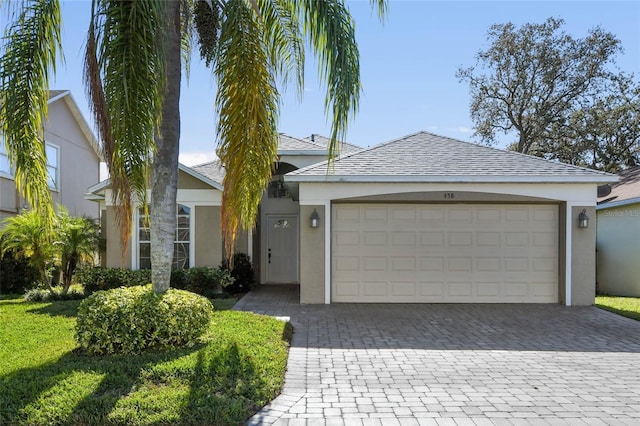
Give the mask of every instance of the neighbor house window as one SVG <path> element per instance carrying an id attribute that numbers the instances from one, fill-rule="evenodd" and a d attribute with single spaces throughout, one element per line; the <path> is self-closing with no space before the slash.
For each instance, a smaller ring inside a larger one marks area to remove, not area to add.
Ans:
<path id="1" fill-rule="evenodd" d="M 173 269 L 189 268 L 190 264 L 190 227 L 191 215 L 189 207 L 182 205 L 178 205 L 175 237 L 174 242 Z M 140 208 L 138 218 L 138 240 L 139 250 L 138 265 L 140 269 L 151 269 L 151 259 L 150 236 L 148 217 L 144 215 L 144 210 Z"/>
<path id="2" fill-rule="evenodd" d="M 59 181 L 59 148 L 46 142 L 45 149 L 47 163 L 48 181 L 48 186 L 52 189 L 58 189 Z"/>
<path id="3" fill-rule="evenodd" d="M 0 137 L 0 173 L 9 176 L 13 176 L 11 168 L 10 162 L 5 146 L 5 142 L 4 137 Z"/>

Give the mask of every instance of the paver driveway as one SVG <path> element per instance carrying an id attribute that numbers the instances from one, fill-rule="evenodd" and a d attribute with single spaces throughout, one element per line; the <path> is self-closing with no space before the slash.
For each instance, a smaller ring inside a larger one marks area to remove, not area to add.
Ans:
<path id="1" fill-rule="evenodd" d="M 593 307 L 567 307 L 556 305 L 386 305 L 364 304 L 298 305 L 298 288 L 289 286 L 264 286 L 243 298 L 234 308 L 272 315 L 290 317 L 294 330 L 283 393 L 250 420 L 249 424 L 305 425 L 328 424 L 361 425 L 468 425 L 501 424 L 640 425 L 640 323 Z"/>

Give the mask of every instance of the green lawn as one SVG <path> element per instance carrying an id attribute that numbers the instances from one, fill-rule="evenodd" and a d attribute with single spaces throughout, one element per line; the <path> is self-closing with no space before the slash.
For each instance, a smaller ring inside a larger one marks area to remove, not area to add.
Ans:
<path id="1" fill-rule="evenodd" d="M 44 303 L 25 302 L 20 299 L 6 299 L 0 302 L 0 424 L 49 425 L 80 424 L 137 425 L 165 424 L 214 425 L 229 425 L 242 424 L 254 413 L 278 394 L 282 386 L 287 356 L 290 326 L 272 318 L 243 312 L 217 311 L 206 344 L 194 348 L 141 355 L 92 357 L 74 352 L 76 345 L 73 337 L 76 311 L 80 301 Z"/>
<path id="2" fill-rule="evenodd" d="M 604 296 L 597 296 L 595 304 L 597 307 L 640 321 L 640 298 L 628 297 Z"/>

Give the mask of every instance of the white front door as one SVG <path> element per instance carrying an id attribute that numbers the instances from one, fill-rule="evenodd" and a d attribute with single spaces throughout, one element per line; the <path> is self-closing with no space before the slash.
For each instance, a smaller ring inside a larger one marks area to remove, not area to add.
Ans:
<path id="1" fill-rule="evenodd" d="M 266 261 L 266 279 L 267 283 L 298 283 L 298 220 L 297 216 L 289 215 L 271 215 L 267 217 L 267 241 L 265 257 Z"/>

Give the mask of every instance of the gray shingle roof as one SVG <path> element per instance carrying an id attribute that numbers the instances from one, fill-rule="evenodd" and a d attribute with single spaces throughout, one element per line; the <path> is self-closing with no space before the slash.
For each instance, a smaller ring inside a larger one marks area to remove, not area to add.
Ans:
<path id="1" fill-rule="evenodd" d="M 321 146 L 326 149 L 329 143 L 330 138 L 321 135 L 315 134 L 304 138 L 304 140 L 314 143 Z M 354 153 L 363 149 L 362 147 L 345 142 L 339 142 L 339 146 L 342 154 Z"/>
<path id="2" fill-rule="evenodd" d="M 612 182 L 616 179 L 614 175 L 517 153 L 483 146 L 425 132 L 420 132 L 350 154 L 346 154 L 335 160 L 332 167 L 327 171 L 327 161 L 288 173 L 287 180 L 294 181 L 348 181 L 371 182 L 512 182 Z"/>
<path id="3" fill-rule="evenodd" d="M 607 203 L 615 203 L 627 200 L 640 199 L 640 166 L 637 166 L 618 173 L 620 181 L 611 185 L 612 188 L 611 193 L 598 199 L 598 203 L 606 206 Z"/>
<path id="4" fill-rule="evenodd" d="M 194 166 L 190 168 L 215 182 L 222 184 L 224 178 L 225 172 L 220 161 L 218 160 L 214 160 L 212 161 Z"/>
<path id="5" fill-rule="evenodd" d="M 280 140 L 278 144 L 278 151 L 323 151 L 326 149 L 322 145 L 311 142 L 311 141 L 295 138 L 285 134 L 281 133 L 280 136 Z"/>

